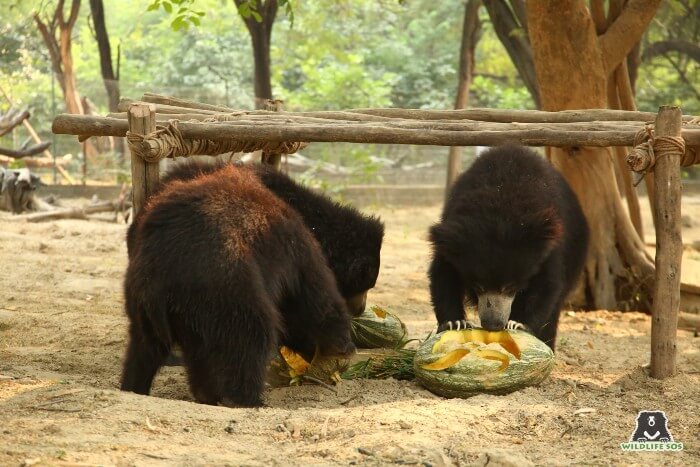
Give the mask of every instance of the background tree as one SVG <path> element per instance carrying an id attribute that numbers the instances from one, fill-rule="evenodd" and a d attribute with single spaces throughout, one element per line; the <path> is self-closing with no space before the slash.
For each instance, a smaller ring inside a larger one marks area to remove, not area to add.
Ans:
<path id="1" fill-rule="evenodd" d="M 468 0 L 465 5 L 464 12 L 464 17 L 462 29 L 462 38 L 460 48 L 458 81 L 457 92 L 454 109 L 463 109 L 468 105 L 469 99 L 469 91 L 473 77 L 475 66 L 475 51 L 479 38 L 481 26 L 478 14 L 481 4 L 481 0 Z M 447 187 L 450 187 L 459 174 L 459 163 L 462 151 L 462 147 L 450 147 L 448 155 Z"/>
<path id="2" fill-rule="evenodd" d="M 254 69 L 255 106 L 260 109 L 267 99 L 273 99 L 271 78 L 270 59 L 270 51 L 272 31 L 279 5 L 277 0 L 233 0 L 249 33 L 253 51 Z"/>
<path id="3" fill-rule="evenodd" d="M 536 107 L 540 108 L 540 99 L 532 52 L 528 38 L 528 28 L 525 4 L 525 0 L 484 0 L 484 5 L 488 12 L 492 24 L 497 35 L 518 71 L 534 102 Z"/>
<path id="4" fill-rule="evenodd" d="M 527 2 L 527 20 L 543 110 L 554 111 L 571 109 L 604 108 L 608 106 L 607 80 L 639 40 L 655 12 L 661 0 L 629 0 L 604 34 L 598 36 L 593 19 L 583 0 L 562 0 L 557 2 Z M 622 299 L 639 297 L 635 284 L 644 284 L 646 297 L 650 296 L 653 271 L 653 265 L 644 251 L 644 244 L 632 225 L 622 204 L 615 177 L 614 159 L 610 150 L 606 148 L 551 148 L 551 159 L 569 181 L 580 200 L 591 228 L 591 243 L 586 265 L 582 290 L 588 306 L 600 309 L 618 309 L 618 297 Z M 649 307 L 646 300 L 636 309 Z"/>
<path id="5" fill-rule="evenodd" d="M 76 77 L 73 64 L 72 47 L 72 35 L 78 16 L 80 8 L 80 0 L 72 0 L 69 13 L 66 20 L 64 9 L 65 0 L 58 0 L 52 15 L 46 20 L 42 19 L 40 12 L 36 12 L 33 16 L 35 22 L 49 53 L 54 72 L 63 92 L 67 113 L 83 114 L 83 107 L 77 87 Z"/>
<path id="6" fill-rule="evenodd" d="M 120 54 L 118 48 L 117 55 L 117 72 L 115 73 L 112 63 L 112 55 L 109 37 L 105 22 L 104 6 L 102 0 L 90 0 L 90 7 L 95 36 L 98 47 L 101 73 L 108 99 L 108 105 L 110 112 L 117 112 L 117 107 L 120 99 L 119 78 L 119 68 Z M 115 148 L 118 154 L 120 165 L 124 165 L 124 142 L 122 138 L 116 138 L 115 144 Z"/>

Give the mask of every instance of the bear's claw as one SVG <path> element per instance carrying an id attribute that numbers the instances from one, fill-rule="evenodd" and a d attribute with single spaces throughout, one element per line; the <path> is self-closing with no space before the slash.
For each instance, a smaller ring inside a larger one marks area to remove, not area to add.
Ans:
<path id="1" fill-rule="evenodd" d="M 530 332 L 529 328 L 525 325 L 519 322 L 511 320 L 509 320 L 507 324 L 505 329 L 508 330 L 522 330 L 528 332 Z"/>
<path id="2" fill-rule="evenodd" d="M 462 330 L 471 329 L 475 327 L 469 321 L 465 320 L 456 320 L 454 321 L 448 321 L 441 323 L 438 327 L 438 333 L 448 330 Z"/>

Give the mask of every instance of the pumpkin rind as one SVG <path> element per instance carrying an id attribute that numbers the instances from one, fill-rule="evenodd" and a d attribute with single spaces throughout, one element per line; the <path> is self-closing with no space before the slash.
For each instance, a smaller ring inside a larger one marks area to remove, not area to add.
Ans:
<path id="1" fill-rule="evenodd" d="M 430 391 L 445 397 L 456 397 L 465 398 L 481 393 L 503 394 L 541 383 L 550 373 L 555 363 L 553 351 L 545 344 L 530 334 L 522 331 L 506 331 L 520 350 L 520 360 L 497 343 L 481 344 L 456 361 L 452 366 L 439 370 L 429 370 L 430 367 L 456 349 L 447 347 L 446 352 L 433 353 L 434 346 L 446 332 L 454 333 L 455 331 L 446 331 L 429 338 L 419 347 L 414 358 L 414 371 L 419 382 Z M 449 334 L 447 341 L 459 341 L 461 337 Z M 504 368 L 504 358 L 500 354 L 508 358 L 508 366 Z"/>
<path id="2" fill-rule="evenodd" d="M 353 341 L 358 348 L 364 348 L 368 349 L 377 348 L 394 348 L 400 345 L 408 334 L 404 323 L 400 321 L 398 317 L 392 313 L 381 307 L 375 306 L 368 306 L 362 314 L 352 319 L 351 324 Z"/>

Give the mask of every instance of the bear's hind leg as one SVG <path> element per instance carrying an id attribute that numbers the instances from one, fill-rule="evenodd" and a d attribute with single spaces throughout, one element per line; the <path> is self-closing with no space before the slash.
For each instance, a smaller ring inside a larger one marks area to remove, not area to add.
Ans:
<path id="1" fill-rule="evenodd" d="M 150 393 L 152 382 L 158 370 L 162 366 L 170 351 L 168 347 L 154 337 L 147 325 L 132 321 L 129 328 L 129 341 L 122 373 L 121 384 L 121 390 L 146 395 Z"/>
<path id="2" fill-rule="evenodd" d="M 201 336 L 196 341 L 183 339 L 181 343 L 191 390 L 198 402 L 209 404 L 250 407 L 261 406 L 268 364 L 273 350 L 276 346 L 280 331 L 279 314 L 271 300 L 264 292 L 262 285 L 248 284 L 248 290 L 241 290 L 221 292 L 220 303 L 214 304 L 208 313 L 201 314 L 210 317 L 216 316 L 217 320 L 200 327 Z"/>

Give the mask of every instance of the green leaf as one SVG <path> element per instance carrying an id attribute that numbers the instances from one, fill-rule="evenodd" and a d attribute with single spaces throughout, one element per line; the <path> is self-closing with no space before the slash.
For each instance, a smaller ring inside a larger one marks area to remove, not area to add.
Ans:
<path id="1" fill-rule="evenodd" d="M 242 3 L 238 8 L 238 11 L 241 16 L 246 19 L 250 17 L 251 13 L 250 10 L 250 6 L 248 2 L 244 2 L 246 3 Z"/>
<path id="2" fill-rule="evenodd" d="M 258 23 L 261 23 L 262 21 L 262 17 L 257 11 L 253 10 L 251 10 L 251 13 L 252 15 Z"/>
<path id="3" fill-rule="evenodd" d="M 191 16 L 190 18 L 189 16 L 189 21 L 196 26 L 200 26 L 201 24 L 201 22 L 199 18 L 195 16 Z"/>
<path id="4" fill-rule="evenodd" d="M 152 11 L 157 10 L 160 6 L 160 1 L 158 0 L 156 0 L 148 6 L 147 11 Z"/>
<path id="5" fill-rule="evenodd" d="M 172 5 L 168 1 L 164 1 L 163 3 L 163 7 L 166 12 L 170 14 L 171 12 L 172 14 Z"/>

